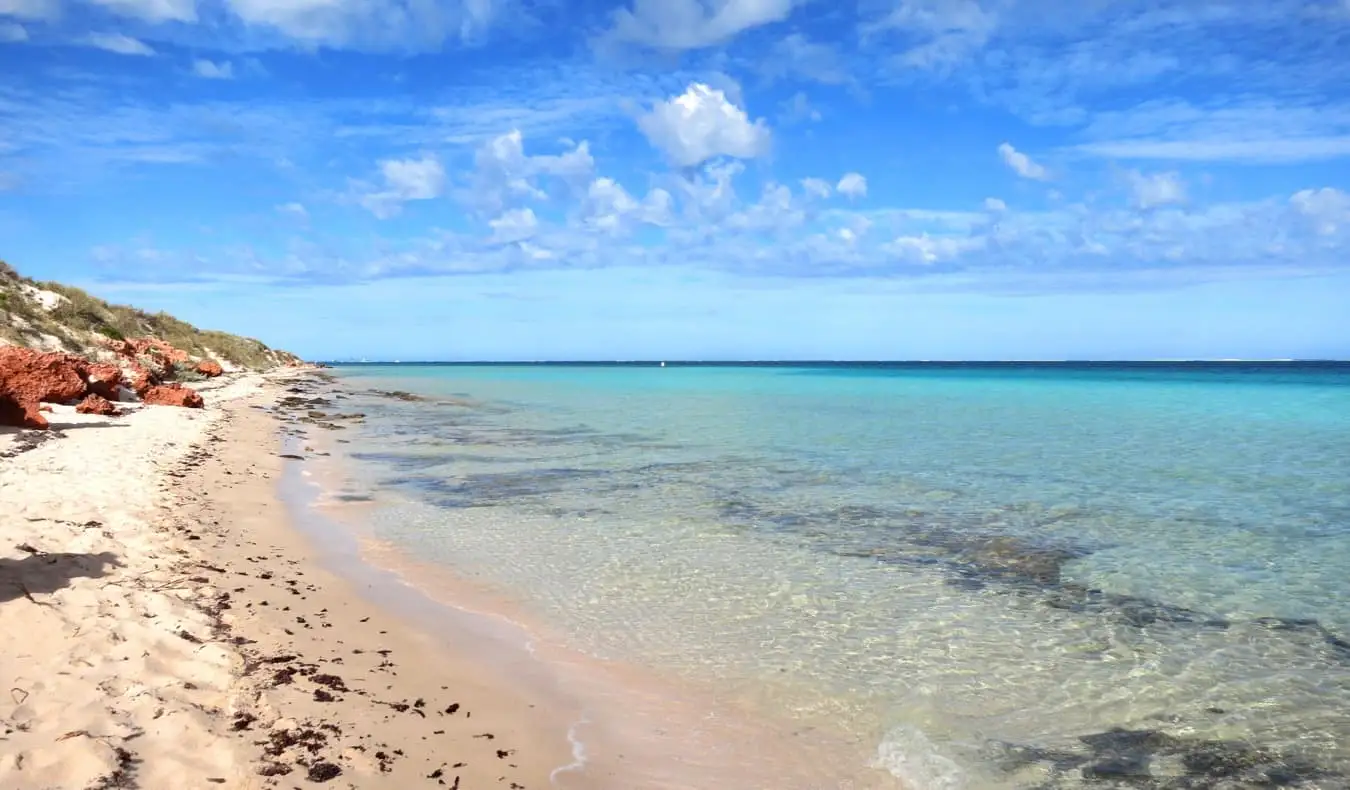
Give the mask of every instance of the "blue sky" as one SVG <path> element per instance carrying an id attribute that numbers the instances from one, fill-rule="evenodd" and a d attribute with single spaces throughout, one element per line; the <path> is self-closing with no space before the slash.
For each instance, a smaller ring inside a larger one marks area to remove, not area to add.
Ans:
<path id="1" fill-rule="evenodd" d="M 1350 0 L 1083 0 L 0 0 L 0 255 L 29 275 L 79 284 L 111 300 L 168 310 L 200 325 L 251 334 L 313 358 L 1118 358 L 1350 356 Z"/>

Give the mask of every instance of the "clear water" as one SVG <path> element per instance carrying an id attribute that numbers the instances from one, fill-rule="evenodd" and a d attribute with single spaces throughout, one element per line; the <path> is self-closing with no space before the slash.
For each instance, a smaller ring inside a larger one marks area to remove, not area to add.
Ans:
<path id="1" fill-rule="evenodd" d="M 1350 365 L 1231 365 L 822 366 L 818 367 L 354 366 L 336 371 L 353 389 L 407 389 L 434 399 L 413 403 L 369 395 L 346 402 L 370 415 L 349 447 L 370 482 L 406 495 L 375 515 L 377 534 L 432 561 L 511 590 L 588 652 L 699 677 L 803 721 L 827 720 L 878 745 L 879 764 L 919 788 L 1140 782 L 1179 787 L 1263 783 L 1341 788 L 1350 769 L 1350 484 Z"/>

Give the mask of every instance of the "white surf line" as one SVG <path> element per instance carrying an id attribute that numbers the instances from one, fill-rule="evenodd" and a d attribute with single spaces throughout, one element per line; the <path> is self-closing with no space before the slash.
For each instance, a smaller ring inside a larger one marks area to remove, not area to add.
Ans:
<path id="1" fill-rule="evenodd" d="M 585 743 L 578 735 L 579 728 L 590 723 L 587 713 L 583 711 L 581 718 L 568 727 L 567 738 L 571 746 L 572 762 L 555 768 L 549 775 L 550 786 L 557 787 L 557 780 L 560 775 L 584 769 L 587 763 L 587 755 Z"/>

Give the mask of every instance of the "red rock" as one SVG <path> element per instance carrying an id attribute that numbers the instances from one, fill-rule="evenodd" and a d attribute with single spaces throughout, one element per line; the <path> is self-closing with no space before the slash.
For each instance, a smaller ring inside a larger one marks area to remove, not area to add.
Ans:
<path id="1" fill-rule="evenodd" d="M 117 400 L 119 386 L 122 382 L 122 371 L 117 365 L 99 363 L 89 365 L 86 377 L 89 391 L 97 394 L 106 399 Z"/>
<path id="2" fill-rule="evenodd" d="M 185 363 L 189 361 L 190 357 L 188 353 L 173 346 L 165 341 L 151 337 L 144 337 L 128 341 L 135 350 L 136 355 L 158 357 L 170 366 L 175 363 Z"/>
<path id="3" fill-rule="evenodd" d="M 143 397 L 146 391 L 159 383 L 160 379 L 144 366 L 138 362 L 132 361 L 125 367 L 125 378 L 128 387 L 138 395 Z"/>
<path id="4" fill-rule="evenodd" d="M 0 424 L 41 429 L 46 429 L 49 425 L 40 412 L 41 401 L 66 402 L 81 399 L 88 390 L 85 379 L 88 372 L 88 362 L 78 357 L 66 354 L 40 352 L 24 348 L 7 346 L 0 348 Z"/>
<path id="5" fill-rule="evenodd" d="M 110 401 L 98 394 L 91 392 L 76 407 L 77 412 L 83 414 L 92 414 L 104 416 L 117 416 L 121 413 Z"/>
<path id="6" fill-rule="evenodd" d="M 217 377 L 223 374 L 223 370 L 220 364 L 213 360 L 208 359 L 200 361 L 196 367 L 197 372 L 209 378 Z"/>
<path id="7" fill-rule="evenodd" d="M 189 408 L 204 408 L 204 402 L 200 394 L 195 390 L 184 387 L 180 384 L 174 383 L 173 384 L 150 386 L 141 396 L 143 402 L 147 404 L 174 406 Z"/>

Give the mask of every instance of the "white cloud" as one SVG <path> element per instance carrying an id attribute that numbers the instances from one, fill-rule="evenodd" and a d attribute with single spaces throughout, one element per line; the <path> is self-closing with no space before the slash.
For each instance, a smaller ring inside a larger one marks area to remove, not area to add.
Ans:
<path id="1" fill-rule="evenodd" d="M 727 217 L 724 223 L 726 228 L 738 231 L 767 232 L 781 232 L 803 224 L 806 215 L 795 203 L 790 189 L 783 185 L 770 182 L 764 185 L 759 201 Z"/>
<path id="2" fill-rule="evenodd" d="M 1227 139 L 1161 140 L 1123 140 L 1096 142 L 1077 146 L 1076 150 L 1095 156 L 1122 159 L 1196 161 L 1240 161 L 1256 163 L 1288 163 L 1332 159 L 1350 156 L 1350 135 L 1342 136 Z"/>
<path id="3" fill-rule="evenodd" d="M 498 22 L 506 3 L 495 0 L 443 0 L 439 3 L 423 0 L 225 0 L 226 6 L 246 24 L 271 30 L 304 43 L 376 49 L 436 48 L 448 38 L 474 39 Z"/>
<path id="4" fill-rule="evenodd" d="M 207 79 L 229 80 L 234 78 L 233 63 L 226 61 L 216 62 L 205 59 L 196 59 L 193 63 L 192 70 L 195 75 Z"/>
<path id="5" fill-rule="evenodd" d="M 9 16 L 22 19 L 39 20 L 48 20 L 55 19 L 60 13 L 59 0 L 0 0 L 0 16 Z"/>
<path id="6" fill-rule="evenodd" d="M 1350 228 L 1350 194 L 1335 188 L 1325 187 L 1317 190 L 1307 189 L 1295 193 L 1290 199 L 1291 205 L 1301 214 L 1312 222 L 1317 233 L 1321 235 L 1333 235 L 1343 228 Z"/>
<path id="7" fill-rule="evenodd" d="M 159 23 L 171 21 L 186 22 L 193 22 L 197 21 L 196 0 L 90 0 L 96 4 L 102 6 L 119 15 L 136 18 L 153 23 Z"/>
<path id="8" fill-rule="evenodd" d="M 1147 209 L 1159 206 L 1186 202 L 1187 196 L 1185 184 L 1177 173 L 1171 172 L 1144 174 L 1136 170 L 1126 172 L 1126 179 L 1131 191 L 1131 203 L 1138 208 Z"/>
<path id="9" fill-rule="evenodd" d="M 1043 181 L 1049 179 L 1049 173 L 1047 169 L 1034 161 L 1027 155 L 1018 151 L 1010 144 L 1005 142 L 998 147 L 998 152 L 1003 161 L 1021 177 L 1030 179 Z"/>
<path id="10" fill-rule="evenodd" d="M 136 56 L 151 56 L 155 54 L 154 50 L 144 43 L 136 39 L 120 34 L 96 33 L 86 36 L 82 41 L 88 46 L 123 55 Z"/>
<path id="11" fill-rule="evenodd" d="M 525 200 L 547 200 L 549 193 L 539 186 L 551 179 L 558 181 L 572 194 L 584 193 L 594 173 L 595 163 L 586 140 L 573 144 L 570 149 L 556 155 L 529 155 L 525 152 L 523 135 L 518 129 L 493 138 L 475 154 L 475 170 L 472 189 L 465 195 L 465 200 L 489 215 L 497 213 L 510 204 Z"/>
<path id="12" fill-rule="evenodd" d="M 621 232 L 634 222 L 660 226 L 668 225 L 672 222 L 673 198 L 666 190 L 658 188 L 651 190 L 640 203 L 621 185 L 613 179 L 602 177 L 594 180 L 588 189 L 585 202 L 585 222 L 590 226 L 609 232 Z"/>
<path id="13" fill-rule="evenodd" d="M 822 114 L 812 105 L 804 92 L 798 91 L 789 99 L 780 104 L 779 121 L 784 124 L 794 124 L 808 121 L 815 122 L 822 120 Z"/>
<path id="14" fill-rule="evenodd" d="M 428 155 L 418 159 L 396 160 L 382 160 L 379 164 L 384 181 L 383 189 L 368 192 L 361 197 L 360 203 L 379 218 L 384 219 L 397 215 L 406 201 L 431 200 L 443 194 L 446 180 L 444 168 L 436 157 Z"/>
<path id="15" fill-rule="evenodd" d="M 279 213 L 296 217 L 302 219 L 308 219 L 308 211 L 303 205 L 297 202 L 292 202 L 277 206 L 276 209 Z"/>
<path id="16" fill-rule="evenodd" d="M 896 0 L 889 12 L 866 28 L 868 34 L 897 33 L 913 44 L 894 59 L 896 64 L 903 67 L 926 69 L 940 69 L 957 65 L 986 44 L 997 28 L 999 20 L 995 12 L 986 8 L 977 0 Z"/>
<path id="17" fill-rule="evenodd" d="M 745 159 L 755 158 L 766 153 L 770 147 L 771 133 L 762 120 L 750 121 L 746 112 L 728 100 L 724 92 L 702 83 L 692 83 L 684 94 L 656 104 L 651 111 L 638 119 L 638 126 L 654 146 L 663 152 L 677 166 L 692 167 L 718 156 L 728 156 Z"/>
<path id="18" fill-rule="evenodd" d="M 823 179 L 815 178 L 805 178 L 800 182 L 805 192 L 809 195 L 820 198 L 829 198 L 833 192 L 833 185 Z"/>
<path id="19" fill-rule="evenodd" d="M 837 51 L 833 46 L 812 41 L 800 33 L 793 33 L 778 41 L 767 55 L 760 67 L 761 73 L 770 78 L 796 76 L 824 84 L 837 85 L 848 82 L 850 77 Z"/>
<path id="20" fill-rule="evenodd" d="M 835 188 L 840 194 L 850 198 L 860 198 L 866 196 L 867 192 L 867 182 L 865 177 L 858 173 L 851 172 L 842 176 Z"/>
<path id="21" fill-rule="evenodd" d="M 889 243 L 883 246 L 884 250 L 906 262 L 927 265 L 955 259 L 966 253 L 976 250 L 984 246 L 984 240 L 977 237 L 934 237 L 925 232 L 918 235 L 899 236 Z"/>
<path id="22" fill-rule="evenodd" d="M 612 28 L 601 37 L 601 44 L 615 43 L 639 45 L 655 49 L 678 51 L 698 49 L 724 43 L 745 30 L 786 19 L 792 11 L 793 0 L 634 0 L 633 7 L 620 9 L 614 13 Z"/>
<path id="23" fill-rule="evenodd" d="M 16 43 L 28 40 L 28 34 L 26 30 L 23 26 L 13 23 L 0 23 L 0 42 L 11 43 Z"/>
<path id="24" fill-rule="evenodd" d="M 508 210 L 499 217 L 488 222 L 489 226 L 492 230 L 492 242 L 502 244 L 521 242 L 534 236 L 538 229 L 539 223 L 535 214 L 531 208 L 526 208 Z"/>
<path id="25" fill-rule="evenodd" d="M 983 205 L 986 210 L 995 213 L 1001 213 L 1007 211 L 1007 204 L 1002 199 L 990 197 L 983 200 Z"/>

